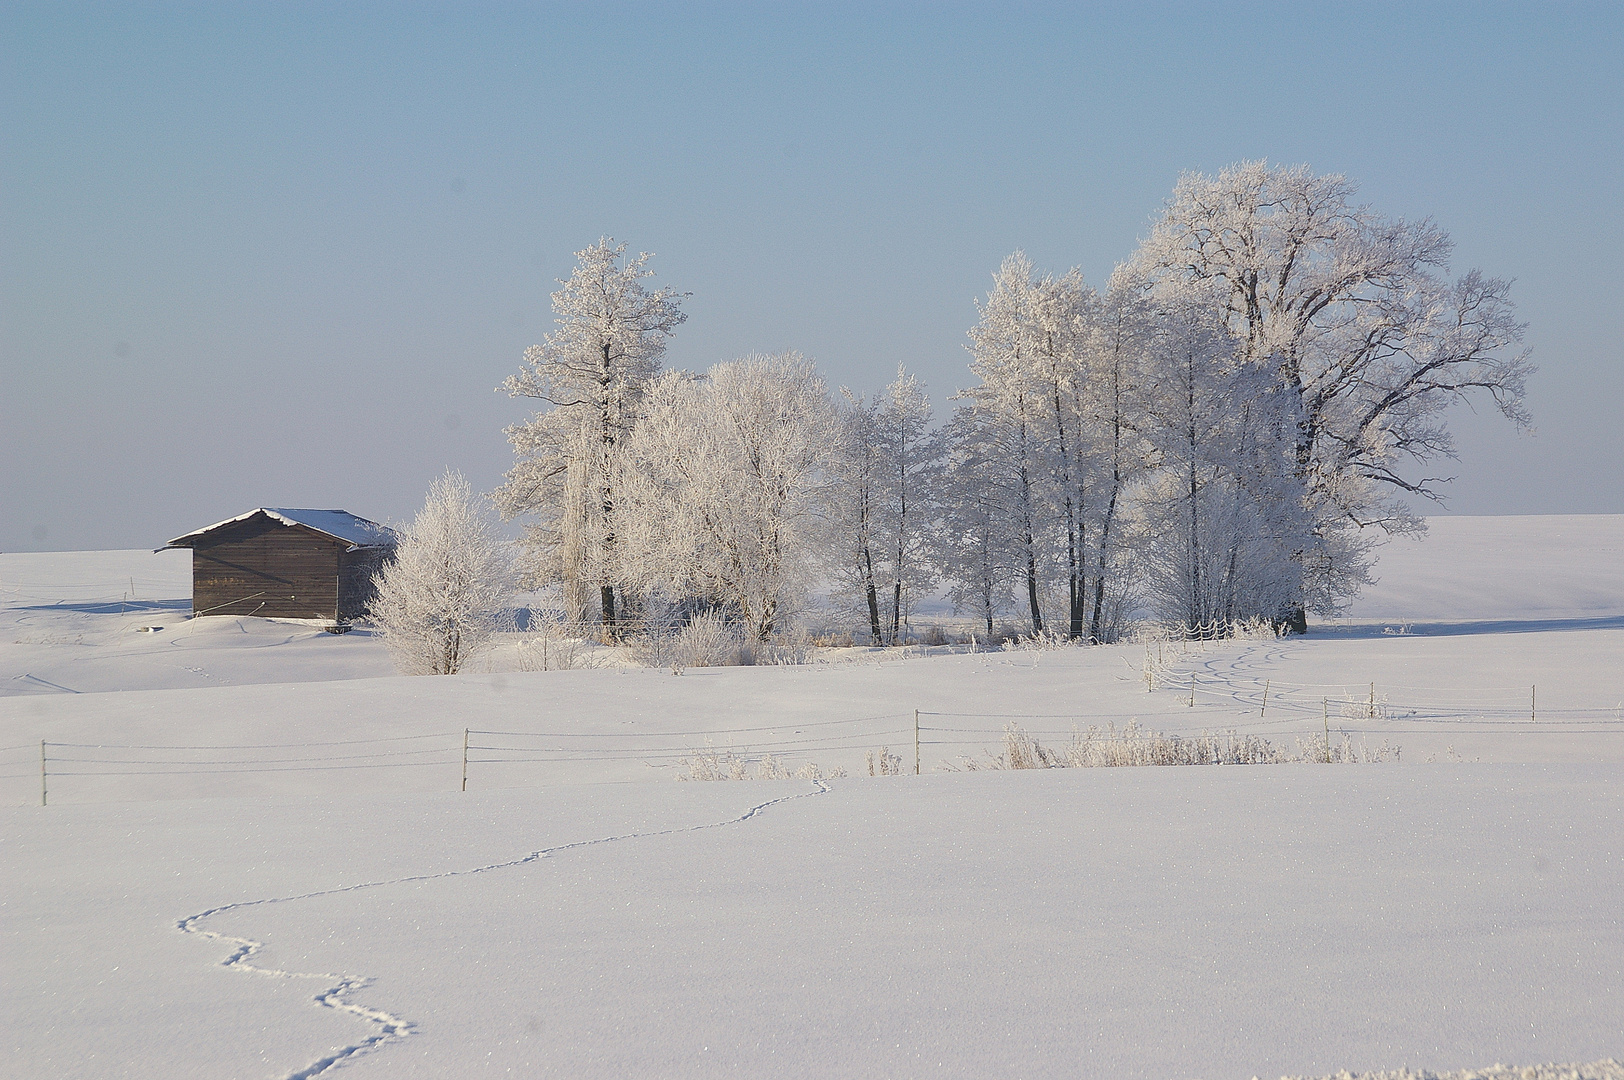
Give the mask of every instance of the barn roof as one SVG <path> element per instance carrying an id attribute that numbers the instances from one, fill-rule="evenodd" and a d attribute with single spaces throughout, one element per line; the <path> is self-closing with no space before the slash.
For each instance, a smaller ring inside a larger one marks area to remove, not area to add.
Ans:
<path id="1" fill-rule="evenodd" d="M 165 548 L 190 547 L 198 540 L 215 531 L 261 514 L 286 526 L 298 525 L 351 545 L 351 549 L 392 546 L 397 542 L 396 533 L 387 527 L 341 510 L 290 508 L 258 508 L 173 539 L 166 544 Z"/>

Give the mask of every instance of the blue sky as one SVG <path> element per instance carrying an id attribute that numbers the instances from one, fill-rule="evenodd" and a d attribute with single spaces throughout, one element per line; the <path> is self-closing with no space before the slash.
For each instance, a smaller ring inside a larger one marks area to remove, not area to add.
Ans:
<path id="1" fill-rule="evenodd" d="M 940 401 L 968 382 L 964 337 L 999 259 L 1018 247 L 1054 271 L 1077 265 L 1097 284 L 1129 254 L 1180 173 L 1261 157 L 1350 175 L 1366 200 L 1390 216 L 1433 216 L 1456 240 L 1455 267 L 1510 277 L 1541 369 L 1532 386 L 1537 434 L 1522 438 L 1490 412 L 1459 411 L 1451 513 L 1623 512 L 1624 330 L 1624 16 L 1616 6 L 1183 5 L 1135 8 L 851 5 L 819 7 L 302 5 L 0 5 L 0 551 L 151 546 L 256 505 L 340 507 L 383 520 L 410 517 L 431 479 L 450 465 L 488 491 L 512 460 L 501 430 L 527 409 L 493 390 L 552 323 L 548 295 L 580 249 L 605 234 L 652 253 L 659 282 L 693 293 L 667 362 L 692 369 L 757 350 L 801 349 L 835 384 L 875 390 L 904 362 Z"/>

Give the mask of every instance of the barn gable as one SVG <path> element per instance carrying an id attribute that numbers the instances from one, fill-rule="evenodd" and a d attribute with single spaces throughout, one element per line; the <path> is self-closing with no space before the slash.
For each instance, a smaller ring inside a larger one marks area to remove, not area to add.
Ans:
<path id="1" fill-rule="evenodd" d="M 193 552 L 193 616 L 226 615 L 308 619 L 345 623 L 363 615 L 372 596 L 372 576 L 394 554 L 395 534 L 386 527 L 340 510 L 260 508 L 170 540 L 166 548 L 190 548 Z"/>

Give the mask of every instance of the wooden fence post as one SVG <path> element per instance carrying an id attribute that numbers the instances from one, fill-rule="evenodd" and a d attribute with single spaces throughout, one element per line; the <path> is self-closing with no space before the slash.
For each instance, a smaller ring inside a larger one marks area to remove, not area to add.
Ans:
<path id="1" fill-rule="evenodd" d="M 1331 764 L 1331 753 L 1328 730 L 1328 699 L 1322 698 L 1322 721 L 1324 725 L 1325 753 L 1325 759 L 1324 763 Z"/>
<path id="2" fill-rule="evenodd" d="M 468 769 L 468 759 L 469 729 L 465 728 L 462 752 L 462 783 L 461 790 L 465 793 L 467 789 Z"/>
<path id="3" fill-rule="evenodd" d="M 914 727 L 915 739 L 916 761 L 915 776 L 920 775 L 920 713 L 918 709 L 914 709 Z"/>

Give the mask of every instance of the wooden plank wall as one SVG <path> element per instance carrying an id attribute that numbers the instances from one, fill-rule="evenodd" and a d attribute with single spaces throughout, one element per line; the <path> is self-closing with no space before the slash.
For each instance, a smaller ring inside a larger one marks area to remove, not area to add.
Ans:
<path id="1" fill-rule="evenodd" d="M 288 527 L 259 515 L 225 529 L 193 547 L 193 615 L 248 615 L 280 618 L 333 619 L 337 616 L 341 553 L 348 545 L 297 526 Z"/>
<path id="2" fill-rule="evenodd" d="M 392 551 L 373 548 L 366 548 L 340 555 L 339 604 L 340 619 L 346 621 L 364 617 L 375 593 L 372 579 L 374 574 L 392 557 Z"/>

